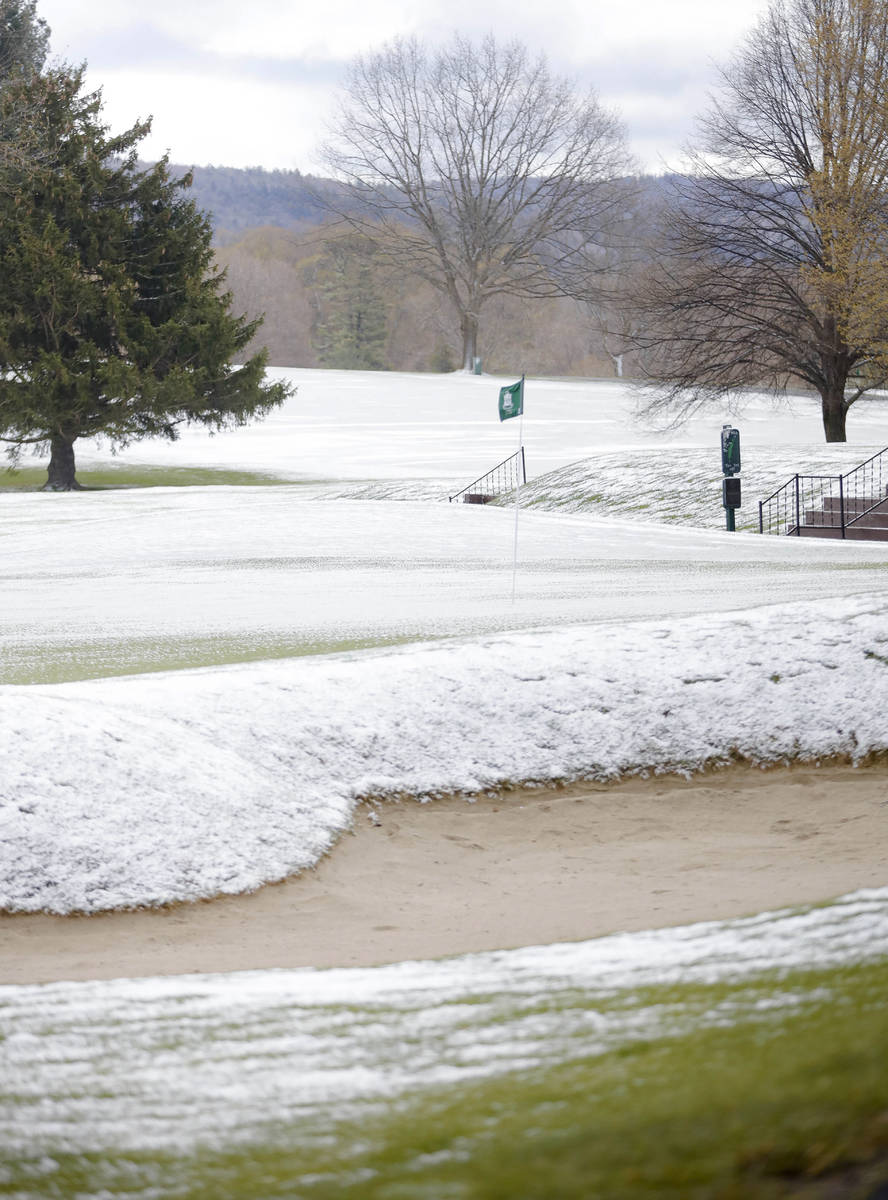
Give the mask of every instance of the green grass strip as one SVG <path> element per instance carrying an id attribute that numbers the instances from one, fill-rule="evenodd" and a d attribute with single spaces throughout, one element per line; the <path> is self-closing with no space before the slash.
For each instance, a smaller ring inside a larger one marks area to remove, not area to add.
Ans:
<path id="1" fill-rule="evenodd" d="M 654 989 L 613 998 L 618 1005 L 658 1003 L 667 1014 L 666 1036 L 631 1041 L 603 1055 L 568 1059 L 474 1083 L 415 1092 L 393 1100 L 386 1111 L 369 1105 L 365 1116 L 330 1123 L 323 1138 L 307 1139 L 298 1125 L 270 1127 L 265 1143 L 181 1158 L 141 1154 L 118 1158 L 53 1154 L 57 1169 L 41 1177 L 37 1194 L 47 1199 L 85 1194 L 152 1195 L 194 1200 L 587 1200 L 864 1200 L 888 1174 L 888 962 L 828 971 L 808 972 L 731 986 Z M 15 1169 L 0 1194 L 23 1194 L 28 1174 Z M 669 1011 L 684 1017 L 669 1031 Z"/>
<path id="2" fill-rule="evenodd" d="M 199 637 L 100 639 L 62 644 L 22 643 L 0 649 L 0 684 L 51 684 L 96 678 L 192 669 L 295 657 L 341 653 L 377 647 L 406 644 L 417 639 L 409 636 L 325 639 L 261 635 L 251 632 L 243 635 L 211 635 Z"/>
<path id="3" fill-rule="evenodd" d="M 78 471 L 77 478 L 83 489 L 88 491 L 154 487 L 234 486 L 278 486 L 295 482 L 265 473 L 223 468 L 158 466 L 143 465 L 121 466 L 87 467 Z M 33 491 L 41 489 L 47 478 L 46 467 L 28 467 L 14 470 L 0 470 L 0 491 Z"/>

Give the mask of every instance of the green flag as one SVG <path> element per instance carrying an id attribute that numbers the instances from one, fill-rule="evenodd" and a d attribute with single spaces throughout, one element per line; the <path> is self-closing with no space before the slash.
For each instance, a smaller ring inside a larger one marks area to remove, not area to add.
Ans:
<path id="1" fill-rule="evenodd" d="M 501 388 L 499 394 L 499 416 L 501 421 L 523 414 L 523 396 L 524 376 L 521 380 L 512 385 Z"/>

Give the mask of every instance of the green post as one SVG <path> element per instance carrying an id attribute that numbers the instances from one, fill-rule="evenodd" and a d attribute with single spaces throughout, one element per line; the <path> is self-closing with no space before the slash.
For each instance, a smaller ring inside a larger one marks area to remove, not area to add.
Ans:
<path id="1" fill-rule="evenodd" d="M 721 446 L 723 478 L 723 505 L 726 516 L 726 529 L 730 532 L 736 531 L 735 520 L 735 510 L 741 506 L 741 480 L 735 477 L 739 474 L 741 467 L 739 431 L 728 424 L 724 424 L 721 433 Z"/>

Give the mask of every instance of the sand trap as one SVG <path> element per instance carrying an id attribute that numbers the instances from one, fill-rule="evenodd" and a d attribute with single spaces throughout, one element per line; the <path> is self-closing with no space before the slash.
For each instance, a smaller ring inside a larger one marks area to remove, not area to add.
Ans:
<path id="1" fill-rule="evenodd" d="M 494 799 L 393 803 L 359 809 L 354 828 L 322 863 L 303 875 L 250 895 L 170 908 L 84 917 L 0 916 L 0 983 L 20 983 L 301 966 L 355 966 L 533 944 L 586 939 L 597 935 L 749 914 L 775 907 L 822 900 L 860 887 L 888 885 L 888 766 L 778 769 L 736 768 L 686 781 L 668 778 L 512 792 Z"/>

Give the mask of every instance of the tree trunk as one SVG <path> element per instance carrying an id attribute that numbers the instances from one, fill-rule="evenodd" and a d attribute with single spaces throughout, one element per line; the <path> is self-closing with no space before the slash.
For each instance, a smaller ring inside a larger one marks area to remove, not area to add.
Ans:
<path id="1" fill-rule="evenodd" d="M 51 441 L 51 455 L 48 471 L 48 480 L 41 490 L 48 491 L 60 491 L 83 490 L 75 477 L 75 458 L 73 446 L 74 439 L 66 437 L 60 434 L 53 434 Z"/>
<path id="2" fill-rule="evenodd" d="M 464 312 L 461 316 L 461 330 L 463 345 L 463 369 L 470 372 L 474 370 L 474 360 L 477 354 L 478 319 L 476 314 Z"/>
<path id="3" fill-rule="evenodd" d="M 821 392 L 822 400 L 822 417 L 826 443 L 846 442 L 846 421 L 847 407 L 844 397 L 844 389 L 835 389 Z"/>

